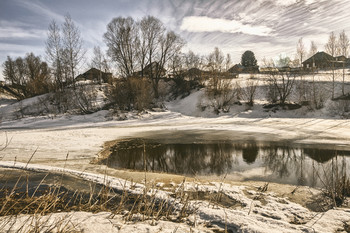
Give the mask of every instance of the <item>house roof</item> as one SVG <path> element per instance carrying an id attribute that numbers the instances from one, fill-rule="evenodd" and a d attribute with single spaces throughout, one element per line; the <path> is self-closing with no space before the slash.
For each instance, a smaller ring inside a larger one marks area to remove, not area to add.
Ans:
<path id="1" fill-rule="evenodd" d="M 82 76 L 89 74 L 97 74 L 101 72 L 101 73 L 106 74 L 110 74 L 108 73 L 107 73 L 95 68 L 92 68 L 88 70 L 82 74 L 81 74 L 78 76 L 84 75 Z"/>
<path id="2" fill-rule="evenodd" d="M 306 63 L 315 62 L 330 61 L 334 61 L 335 59 L 334 57 L 322 51 L 323 52 L 318 52 L 303 62 L 303 64 Z"/>
<path id="3" fill-rule="evenodd" d="M 201 69 L 195 68 L 190 68 L 186 73 L 190 75 L 199 75 L 204 71 L 199 70 Z"/>
<path id="4" fill-rule="evenodd" d="M 347 59 L 344 55 L 340 55 L 340 56 L 335 57 L 336 61 L 347 61 Z"/>
<path id="5" fill-rule="evenodd" d="M 98 77 L 99 74 L 102 74 L 102 76 L 108 76 L 112 74 L 113 73 L 108 73 L 101 71 L 100 70 L 95 68 L 92 68 L 88 70 L 82 74 L 78 75 L 76 78 L 76 80 L 80 80 L 79 79 L 83 80 L 90 79 L 96 77 Z"/>
<path id="6" fill-rule="evenodd" d="M 229 72 L 234 72 L 238 70 L 243 70 L 245 67 L 240 64 L 235 64 L 235 65 L 231 67 L 228 71 Z"/>
<path id="7" fill-rule="evenodd" d="M 159 69 L 161 69 L 162 73 L 163 72 L 167 71 L 162 67 L 161 68 L 158 62 L 153 62 L 149 64 L 144 67 L 143 72 L 147 72 L 146 73 L 151 71 L 151 70 L 153 71 Z"/>

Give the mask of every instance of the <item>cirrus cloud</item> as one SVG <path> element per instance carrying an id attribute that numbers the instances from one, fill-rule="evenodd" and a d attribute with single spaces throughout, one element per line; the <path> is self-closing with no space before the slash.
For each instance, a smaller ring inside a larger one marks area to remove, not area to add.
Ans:
<path id="1" fill-rule="evenodd" d="M 184 18 L 181 25 L 180 29 L 184 31 L 195 32 L 212 32 L 235 33 L 241 33 L 250 35 L 263 36 L 270 36 L 273 31 L 273 29 L 263 25 L 243 24 L 242 22 L 235 20 L 231 20 L 216 18 L 212 18 L 205 16 L 190 16 Z"/>

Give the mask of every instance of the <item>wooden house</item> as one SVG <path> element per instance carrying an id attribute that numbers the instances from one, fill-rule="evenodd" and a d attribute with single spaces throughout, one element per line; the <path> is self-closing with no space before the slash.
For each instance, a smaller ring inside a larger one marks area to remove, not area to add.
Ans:
<path id="1" fill-rule="evenodd" d="M 105 83 L 109 81 L 108 80 L 112 78 L 112 73 L 107 73 L 95 68 L 92 68 L 90 69 L 84 73 L 77 76 L 75 79 L 76 82 L 83 81 L 89 81 L 101 83 Z"/>

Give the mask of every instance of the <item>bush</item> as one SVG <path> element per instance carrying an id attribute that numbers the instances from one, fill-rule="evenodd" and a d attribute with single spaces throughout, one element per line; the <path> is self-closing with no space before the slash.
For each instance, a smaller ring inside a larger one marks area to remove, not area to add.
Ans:
<path id="1" fill-rule="evenodd" d="M 199 81 L 200 80 L 194 79 L 186 80 L 183 75 L 178 75 L 172 79 L 174 82 L 172 86 L 171 87 L 171 93 L 172 93 L 171 97 L 174 99 L 176 99 L 178 97 L 184 98 L 185 97 L 189 95 L 190 95 L 191 91 L 197 88 L 203 87 L 202 86 Z"/>
<path id="2" fill-rule="evenodd" d="M 327 109 L 330 114 L 334 116 L 341 116 L 346 118 L 350 118 L 350 100 L 329 100 L 328 104 L 327 105 Z"/>
<path id="3" fill-rule="evenodd" d="M 242 94 L 242 98 L 246 101 L 249 106 L 253 106 L 254 105 L 254 101 L 258 84 L 258 81 L 254 80 L 248 80 L 246 84 L 246 87 L 241 89 Z"/>
<path id="4" fill-rule="evenodd" d="M 305 91 L 306 102 L 307 102 L 310 109 L 320 109 L 324 107 L 325 105 L 326 100 L 330 98 L 330 95 L 327 91 L 324 85 L 325 84 L 313 82 L 311 83 L 307 83 L 305 88 L 306 92 Z"/>
<path id="5" fill-rule="evenodd" d="M 325 178 L 322 182 L 324 188 L 323 193 L 328 197 L 332 199 L 334 207 L 339 206 L 343 204 L 347 197 L 350 197 L 350 179 L 347 173 L 347 166 L 345 158 L 339 162 L 338 157 L 334 157 L 336 158 L 332 158 L 332 161 L 328 169 L 323 169 Z"/>
<path id="6" fill-rule="evenodd" d="M 93 85 L 78 85 L 73 91 L 75 98 L 75 103 L 74 101 L 75 108 L 81 110 L 79 111 L 85 114 L 96 112 L 94 111 L 99 110 L 99 106 L 97 106 L 96 102 L 97 92 Z"/>
<path id="7" fill-rule="evenodd" d="M 211 105 L 214 109 L 214 112 L 219 113 L 220 111 L 227 112 L 229 111 L 232 104 L 234 103 L 235 97 L 237 97 L 237 90 L 240 88 L 236 88 L 232 83 L 232 79 L 227 79 L 217 76 L 213 76 L 209 81 L 206 90 L 206 94 L 209 100 L 211 100 Z"/>
<path id="8" fill-rule="evenodd" d="M 109 98 L 111 103 L 113 103 L 114 107 L 120 110 L 136 110 L 140 111 L 151 108 L 153 99 L 152 86 L 149 80 L 145 79 L 130 77 L 130 78 L 118 80 L 114 85 L 112 89 L 109 94 Z"/>
<path id="9" fill-rule="evenodd" d="M 267 100 L 271 103 L 277 103 L 277 101 L 280 105 L 284 105 L 292 93 L 295 84 L 296 74 L 288 73 L 271 73 L 267 82 L 268 87 L 267 96 L 266 94 Z"/>

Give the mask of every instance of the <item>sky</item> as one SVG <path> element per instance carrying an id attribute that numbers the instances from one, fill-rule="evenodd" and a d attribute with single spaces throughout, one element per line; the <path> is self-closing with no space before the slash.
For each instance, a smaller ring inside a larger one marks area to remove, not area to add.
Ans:
<path id="1" fill-rule="evenodd" d="M 280 54 L 294 58 L 296 53 L 296 44 L 301 36 L 308 50 L 311 40 L 315 42 L 319 51 L 323 51 L 329 35 L 333 31 L 337 35 L 344 29 L 346 33 L 350 33 L 350 1 L 346 0 L 98 0 L 6 0 L 0 0 L 0 79 L 2 79 L 2 65 L 8 56 L 15 58 L 30 52 L 41 56 L 45 61 L 45 41 L 47 37 L 47 29 L 52 19 L 62 25 L 64 16 L 68 13 L 80 29 L 87 53 L 87 58 L 81 69 L 87 64 L 94 45 L 106 49 L 103 39 L 103 35 L 106 31 L 106 25 L 115 17 L 121 16 L 125 17 L 130 16 L 137 20 L 149 14 L 158 18 L 165 24 L 167 28 L 176 32 L 187 42 L 183 52 L 191 50 L 204 56 L 218 47 L 226 54 L 230 53 L 233 63 L 239 63 L 242 53 L 247 50 L 253 51 L 259 62 L 264 58 L 277 58 Z"/>

